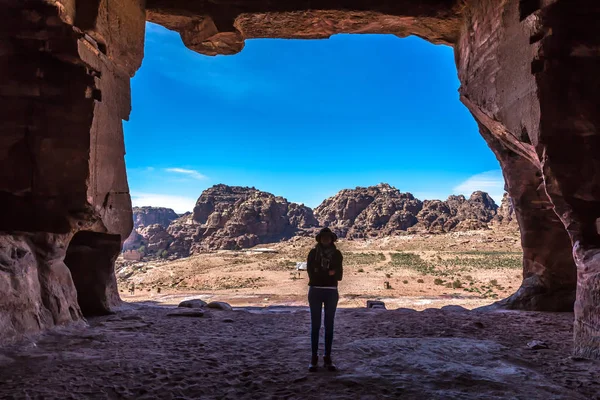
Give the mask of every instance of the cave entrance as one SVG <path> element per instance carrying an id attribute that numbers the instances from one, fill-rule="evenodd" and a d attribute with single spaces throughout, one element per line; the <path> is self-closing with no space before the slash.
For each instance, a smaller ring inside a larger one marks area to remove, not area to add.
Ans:
<path id="1" fill-rule="evenodd" d="M 114 263 L 121 249 L 121 242 L 120 235 L 116 235 L 87 231 L 80 231 L 74 235 L 69 244 L 64 261 L 70 271 L 77 293 L 78 303 L 84 316 L 104 315 L 110 313 L 110 307 L 115 305 L 120 301 L 117 294 L 114 270 Z"/>
<path id="2" fill-rule="evenodd" d="M 132 114 L 125 126 L 128 174 L 133 203 L 135 228 L 142 219 L 144 228 L 134 232 L 126 244 L 127 256 L 135 260 L 142 253 L 156 258 L 181 257 L 183 248 L 193 241 L 182 242 L 180 233 L 187 225 L 180 222 L 178 227 L 168 227 L 178 214 L 191 211 L 203 190 L 220 183 L 238 187 L 254 187 L 297 203 L 304 203 L 313 209 L 340 190 L 388 183 L 423 200 L 446 200 L 451 193 L 469 196 L 478 189 L 490 193 L 499 205 L 504 191 L 504 181 L 496 158 L 480 135 L 472 116 L 458 98 L 459 81 L 452 47 L 433 44 L 414 36 L 403 39 L 390 34 L 336 35 L 326 40 L 249 39 L 241 54 L 212 57 L 196 54 L 184 45 L 178 33 L 154 24 L 147 24 L 144 63 L 132 81 Z M 349 263 L 368 262 L 377 265 L 350 265 L 347 279 L 368 280 L 371 293 L 355 292 L 346 306 L 364 306 L 364 297 L 413 297 L 415 307 L 423 307 L 418 297 L 453 292 L 455 303 L 474 308 L 475 289 L 489 296 L 476 305 L 484 305 L 511 294 L 521 284 L 520 270 L 515 268 L 521 253 L 516 248 L 513 255 L 498 255 L 514 269 L 483 279 L 471 272 L 442 279 L 401 276 L 391 271 L 400 263 L 431 268 L 436 260 L 423 259 L 417 254 L 348 254 Z M 255 280 L 227 273 L 194 279 L 183 269 L 178 276 L 151 281 L 150 274 L 126 278 L 155 294 L 156 287 L 168 290 L 173 284 L 182 289 L 203 292 L 229 285 L 244 290 L 255 284 Z M 206 202 L 207 211 L 193 215 L 202 226 L 196 235 L 226 250 L 257 244 L 254 231 L 252 241 L 239 234 L 241 246 L 226 243 L 227 217 Z M 337 215 L 338 225 L 320 220 L 345 237 L 345 223 L 354 224 L 358 214 L 350 216 Z M 381 215 L 367 229 L 383 232 L 391 216 Z M 314 168 L 307 159 L 312 157 L 334 159 L 326 168 Z M 268 287 L 269 277 L 256 276 L 259 287 L 251 295 L 261 293 L 261 286 Z M 473 263 L 474 254 L 456 254 L 464 262 Z M 305 262 L 306 253 L 280 262 Z M 289 281 L 286 271 L 280 275 L 280 283 Z M 447 222 L 440 219 L 431 225 L 438 228 Z M 147 206 L 166 207 L 153 211 L 143 209 Z M 493 257 L 481 254 L 483 265 Z M 199 148 L 220 150 L 204 152 L 198 157 Z M 314 145 L 324 138 L 330 146 Z M 293 294 L 302 299 L 304 287 Z M 121 293 L 127 297 L 127 288 L 121 287 Z M 443 254 L 446 265 L 452 261 Z M 489 280 L 497 283 L 489 289 Z M 168 128 L 169 140 L 163 138 Z M 412 222 L 413 215 L 403 217 Z"/>

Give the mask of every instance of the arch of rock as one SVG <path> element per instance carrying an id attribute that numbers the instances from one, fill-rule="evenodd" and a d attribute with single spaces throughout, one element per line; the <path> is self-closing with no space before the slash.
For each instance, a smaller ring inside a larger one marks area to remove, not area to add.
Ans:
<path id="1" fill-rule="evenodd" d="M 120 303 L 113 268 L 121 244 L 132 228 L 131 204 L 125 170 L 122 122 L 130 113 L 130 79 L 142 63 L 145 20 L 156 22 L 181 33 L 184 43 L 193 50 L 208 55 L 237 53 L 243 49 L 245 38 L 325 38 L 336 33 L 386 33 L 404 36 L 415 34 L 432 42 L 453 45 L 461 84 L 460 97 L 479 124 L 481 133 L 501 163 L 508 191 L 513 200 L 522 234 L 524 281 L 519 291 L 495 306 L 515 309 L 557 311 L 575 310 L 574 353 L 580 356 L 600 358 L 600 236 L 595 222 L 600 215 L 600 43 L 596 24 L 600 17 L 600 2 L 587 0 L 295 0 L 274 2 L 263 0 L 3 0 L 0 9 L 0 340 L 109 311 Z"/>

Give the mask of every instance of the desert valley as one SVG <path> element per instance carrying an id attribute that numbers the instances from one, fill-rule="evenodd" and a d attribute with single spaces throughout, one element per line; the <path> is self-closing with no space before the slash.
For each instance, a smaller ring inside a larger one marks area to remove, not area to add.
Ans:
<path id="1" fill-rule="evenodd" d="M 121 296 L 128 301 L 149 300 L 170 305 L 194 297 L 228 302 L 235 306 L 306 305 L 306 272 L 299 267 L 314 244 L 314 236 L 320 226 L 329 226 L 341 236 L 338 246 L 344 255 L 345 278 L 342 284 L 340 307 L 363 307 L 367 300 L 383 300 L 391 308 L 408 307 L 420 310 L 452 304 L 472 308 L 490 304 L 511 294 L 518 288 L 522 279 L 522 256 L 517 225 L 508 198 L 498 207 L 487 193 L 477 191 L 467 199 L 462 196 L 452 196 L 446 200 L 419 200 L 386 184 L 371 187 L 343 190 L 313 210 L 256 189 L 218 185 L 208 189 L 199 197 L 194 212 L 179 216 L 170 209 L 150 207 L 134 208 L 134 230 L 125 244 L 123 253 L 117 261 L 117 278 Z"/>

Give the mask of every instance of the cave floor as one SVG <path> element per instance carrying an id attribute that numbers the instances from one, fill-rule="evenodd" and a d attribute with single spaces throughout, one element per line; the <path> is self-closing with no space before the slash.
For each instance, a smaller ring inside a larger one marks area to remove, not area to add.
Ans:
<path id="1" fill-rule="evenodd" d="M 340 309 L 336 318 L 334 358 L 339 367 L 339 372 L 308 373 L 309 349 L 309 315 L 306 308 L 237 309 L 233 311 L 206 310 L 203 317 L 168 316 L 175 307 L 131 304 L 116 314 L 88 319 L 89 325 L 64 327 L 0 347 L 0 398 L 5 399 L 283 399 L 327 398 L 376 399 L 600 399 L 600 362 L 570 358 L 573 314 L 562 313 L 487 312 L 444 310 L 394 310 Z M 526 345 L 534 339 L 547 343 L 548 349 L 532 350 Z"/>

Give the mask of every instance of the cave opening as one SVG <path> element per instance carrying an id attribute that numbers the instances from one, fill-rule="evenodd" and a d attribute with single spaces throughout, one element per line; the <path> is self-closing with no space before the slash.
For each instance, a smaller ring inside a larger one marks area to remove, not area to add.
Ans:
<path id="1" fill-rule="evenodd" d="M 38 260 L 32 265 L 44 284 L 17 298 L 15 304 L 3 297 L 0 304 L 9 318 L 29 312 L 32 321 L 64 321 L 58 317 L 67 307 L 38 306 L 56 294 L 55 286 L 74 288 L 55 265 L 65 257 L 63 243 L 78 230 L 92 230 L 124 238 L 131 230 L 131 200 L 125 172 L 122 122 L 130 116 L 130 81 L 142 62 L 145 22 L 152 21 L 180 32 L 186 46 L 202 54 L 236 54 L 250 38 L 323 38 L 339 33 L 391 33 L 403 36 L 414 34 L 433 42 L 454 46 L 460 83 L 460 98 L 478 122 L 480 132 L 500 162 L 521 230 L 524 278 L 521 288 L 505 307 L 530 310 L 559 311 L 572 300 L 577 282 L 573 351 L 578 356 L 599 358 L 598 288 L 600 284 L 597 238 L 592 229 L 598 216 L 597 134 L 599 125 L 596 35 L 597 7 L 589 1 L 467 1 L 435 0 L 424 2 L 296 2 L 276 4 L 267 2 L 190 2 L 157 0 L 139 1 L 56 1 L 48 2 L 4 2 L 0 19 L 5 22 L 0 44 L 3 73 L 0 77 L 0 95 L 3 101 L 0 182 L 4 237 L 10 239 L 6 254 L 13 255 L 15 243 L 29 242 Z M 6 281 L 16 288 L 27 279 L 17 270 L 8 269 Z M 26 324 L 10 334 L 44 329 L 52 324 Z"/>
<path id="2" fill-rule="evenodd" d="M 79 231 L 73 236 L 67 248 L 64 262 L 70 271 L 77 294 L 77 301 L 83 315 L 87 317 L 107 314 L 111 312 L 111 307 L 117 305 L 119 302 L 114 275 L 114 263 L 121 249 L 121 236 L 89 231 Z"/>
<path id="3" fill-rule="evenodd" d="M 201 192 L 214 184 L 254 187 L 314 208 L 338 190 L 386 182 L 412 193 L 420 200 L 446 199 L 453 194 L 469 195 L 478 190 L 489 192 L 499 206 L 504 192 L 504 181 L 498 162 L 479 133 L 477 125 L 458 97 L 459 81 L 452 47 L 433 44 L 414 36 L 400 38 L 393 35 L 335 35 L 325 40 L 256 39 L 247 41 L 243 51 L 234 55 L 211 57 L 195 53 L 185 46 L 178 33 L 148 22 L 143 64 L 132 81 L 132 114 L 125 126 L 126 159 L 133 206 L 161 206 L 181 214 L 192 211 Z M 125 246 L 126 256 L 134 261 L 141 254 L 166 258 L 175 253 L 181 257 L 182 240 L 171 236 L 163 216 L 139 215 L 143 228 L 138 230 L 138 216 L 134 215 L 134 231 Z M 271 242 L 264 238 L 235 241 L 204 239 L 204 232 L 226 230 L 227 218 L 213 209 L 192 215 L 201 226 L 194 236 L 211 244 L 203 246 L 190 240 L 185 245 L 193 247 L 191 255 L 214 249 L 241 249 Z M 323 136 L 344 155 L 326 154 L 316 156 L 337 159 L 326 171 L 315 169 L 309 161 L 293 162 L 291 158 L 306 158 L 301 148 L 310 147 Z M 369 227 L 373 232 L 357 233 L 363 237 L 377 236 L 393 216 L 383 215 Z M 474 291 L 457 277 L 443 283 Z M 510 271 L 512 283 L 503 286 L 517 288 L 520 278 L 519 271 Z M 396 234 L 404 233 L 417 219 L 411 215 Z M 393 284 L 395 290 L 404 285 L 401 279 Z M 338 232 L 345 237 L 346 229 L 340 224 Z M 163 227 L 147 228 L 158 221 Z M 423 138 L 430 134 L 432 138 L 424 145 Z M 286 135 L 294 137 L 294 141 L 281 139 Z M 169 131 L 168 141 L 162 136 L 165 130 Z M 377 168 L 368 168 L 364 163 L 373 163 Z M 188 288 L 202 287 L 190 282 Z M 268 170 L 267 164 L 280 166 Z"/>

